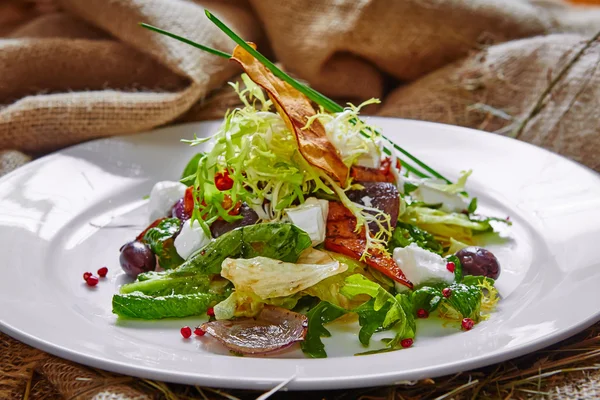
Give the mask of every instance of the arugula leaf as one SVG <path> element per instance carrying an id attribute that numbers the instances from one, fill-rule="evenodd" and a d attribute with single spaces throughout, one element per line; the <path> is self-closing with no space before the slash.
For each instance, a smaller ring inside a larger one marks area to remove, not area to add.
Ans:
<path id="1" fill-rule="evenodd" d="M 303 352 L 310 357 L 315 358 L 323 358 L 327 357 L 324 346 L 321 340 L 321 337 L 330 337 L 331 333 L 323 325 L 334 320 L 346 314 L 349 311 L 325 301 L 321 301 L 318 305 L 313 308 L 307 313 L 308 323 L 307 333 L 305 339 L 301 343 L 301 347 Z"/>
<path id="2" fill-rule="evenodd" d="M 177 252 L 174 245 L 174 237 L 181 227 L 181 220 L 174 218 L 164 218 L 157 226 L 152 228 L 147 231 L 143 238 L 143 242 L 147 244 L 153 252 L 158 258 L 158 262 L 163 269 L 172 269 L 177 267 L 185 261 L 183 259 Z"/>
<path id="3" fill-rule="evenodd" d="M 408 223 L 398 221 L 396 227 L 388 244 L 388 249 L 391 253 L 397 247 L 405 247 L 413 243 L 417 244 L 420 247 L 431 251 L 438 254 L 443 254 L 443 248 L 441 244 L 434 239 L 433 235 L 415 226 Z"/>
<path id="4" fill-rule="evenodd" d="M 121 317 L 144 319 L 148 320 L 175 317 L 173 318 L 180 318 L 189 316 L 205 314 L 209 307 L 215 303 L 218 297 L 214 295 L 205 293 L 187 294 L 176 294 L 165 296 L 154 297 L 138 292 L 127 294 L 120 294 L 114 295 L 112 301 L 113 313 Z"/>
<path id="5" fill-rule="evenodd" d="M 375 303 L 375 299 L 372 298 L 352 311 L 357 313 L 359 317 L 359 324 L 361 328 L 359 332 L 359 340 L 364 346 L 368 346 L 371 338 L 374 333 L 384 330 L 384 322 L 389 311 L 392 305 L 389 301 L 380 309 L 376 310 Z"/>
<path id="6" fill-rule="evenodd" d="M 397 341 L 389 344 L 394 347 L 398 342 L 405 338 L 409 338 L 413 339 L 416 335 L 416 320 L 415 316 L 416 314 L 414 304 L 413 304 L 409 294 L 404 293 L 402 294 L 397 294 L 395 297 L 399 303 L 401 307 L 405 312 L 404 317 L 405 319 L 403 324 L 397 324 L 395 329 L 397 334 L 395 339 Z M 401 330 L 397 329 L 401 327 Z"/>
<path id="7" fill-rule="evenodd" d="M 195 180 L 199 162 L 204 153 L 200 152 L 193 156 L 188 163 L 184 169 L 180 178 L 180 182 L 187 186 L 189 186 L 193 184 Z"/>
<path id="8" fill-rule="evenodd" d="M 414 322 L 414 309 L 410 299 L 407 295 L 399 294 L 395 296 L 388 292 L 376 283 L 359 274 L 356 274 L 345 279 L 346 285 L 341 289 L 341 293 L 349 297 L 353 297 L 357 295 L 364 294 L 371 296 L 373 298 L 352 311 L 359 313 L 359 323 L 361 327 L 359 334 L 359 338 L 364 345 L 368 345 L 372 334 L 378 331 L 388 329 L 393 326 L 398 335 L 390 342 L 389 346 L 394 346 L 401 340 L 405 338 L 413 338 L 415 333 Z"/>

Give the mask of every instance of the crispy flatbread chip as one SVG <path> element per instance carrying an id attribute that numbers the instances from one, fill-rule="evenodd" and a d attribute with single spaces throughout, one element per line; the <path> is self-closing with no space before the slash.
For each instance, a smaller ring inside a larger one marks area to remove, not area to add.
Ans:
<path id="1" fill-rule="evenodd" d="M 240 46 L 236 46 L 233 52 L 232 59 L 239 63 L 250 78 L 267 92 L 279 113 L 296 136 L 300 153 L 310 164 L 323 170 L 341 184 L 345 185 L 348 175 L 348 168 L 343 162 L 336 149 L 327 137 L 324 126 L 318 120 L 314 120 L 307 129 L 303 129 L 310 118 L 315 115 L 315 111 L 307 97 L 286 82 L 276 77 L 266 67 Z M 249 43 L 253 48 L 257 48 L 253 43 Z"/>

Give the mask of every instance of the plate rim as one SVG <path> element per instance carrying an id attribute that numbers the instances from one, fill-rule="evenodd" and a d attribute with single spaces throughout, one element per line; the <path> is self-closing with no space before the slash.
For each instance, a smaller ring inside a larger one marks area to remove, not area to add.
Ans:
<path id="1" fill-rule="evenodd" d="M 188 384 L 194 379 L 199 380 L 209 379 L 220 387 L 231 388 L 266 388 L 279 382 L 266 379 L 262 382 L 248 381 L 243 378 L 235 380 L 231 378 L 216 377 L 205 374 L 164 370 L 142 365 L 133 365 L 123 362 L 86 354 L 57 345 L 27 332 L 22 331 L 7 324 L 0 318 L 0 330 L 15 339 L 53 355 L 85 365 L 138 377 Z M 448 374 L 459 367 L 463 370 L 469 370 L 493 364 L 531 353 L 568 338 L 587 328 L 600 320 L 600 309 L 594 314 L 565 329 L 560 329 L 531 343 L 523 343 L 507 350 L 497 350 L 491 353 L 487 353 L 472 359 L 464 359 L 448 364 L 434 366 L 435 372 L 428 372 L 432 367 L 410 371 L 415 375 L 436 377 Z M 313 390 L 332 389 L 331 381 L 345 382 L 335 387 L 351 388 L 375 386 L 390 384 L 398 372 L 391 371 L 386 374 L 365 375 L 330 378 L 301 378 L 290 383 L 291 390 Z M 17 174 L 27 172 L 45 162 L 50 162 L 58 154 L 94 143 L 140 135 L 218 122 L 223 119 L 211 120 L 172 125 L 130 135 L 123 135 L 100 138 L 69 146 L 34 160 L 0 178 L 0 186 Z M 560 158 L 600 178 L 599 173 L 586 166 L 564 156 L 535 145 L 513 138 L 494 134 L 494 139 L 509 140 L 513 147 L 516 143 Z M 373 116 L 377 119 L 398 120 L 417 125 L 430 125 L 434 128 L 438 126 L 449 129 L 492 135 L 491 133 L 470 128 L 433 122 L 410 119 Z"/>

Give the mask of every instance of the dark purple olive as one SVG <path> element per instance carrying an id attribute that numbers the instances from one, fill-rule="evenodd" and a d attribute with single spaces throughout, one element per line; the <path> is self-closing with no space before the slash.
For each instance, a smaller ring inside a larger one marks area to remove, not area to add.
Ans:
<path id="1" fill-rule="evenodd" d="M 240 208 L 240 214 L 243 218 L 230 222 L 223 220 L 217 220 L 212 223 L 210 227 L 211 233 L 214 238 L 216 238 L 236 228 L 243 226 L 252 225 L 256 223 L 259 219 L 257 213 L 253 210 L 245 203 L 243 203 Z"/>
<path id="2" fill-rule="evenodd" d="M 156 267 L 156 257 L 149 247 L 145 244 L 139 241 L 133 241 L 127 243 L 121 247 L 120 264 L 123 270 L 131 277 L 136 278 L 141 273 L 154 271 Z"/>
<path id="3" fill-rule="evenodd" d="M 186 213 L 185 208 L 184 198 L 178 200 L 172 208 L 171 213 L 172 217 L 180 219 L 181 221 L 185 221 L 189 219 L 190 219 L 191 216 Z"/>
<path id="4" fill-rule="evenodd" d="M 357 182 L 365 188 L 356 191 L 356 189 L 348 190 L 346 193 L 349 199 L 356 203 L 376 208 L 384 212 L 390 216 L 391 229 L 395 228 L 398 219 L 400 203 L 398 190 L 394 184 L 387 182 Z M 376 233 L 379 229 L 378 224 L 372 221 L 369 225 L 371 232 Z"/>
<path id="5" fill-rule="evenodd" d="M 483 248 L 473 246 L 462 249 L 455 254 L 459 259 L 462 265 L 463 275 L 484 276 L 494 279 L 497 279 L 501 271 L 499 262 L 493 253 Z"/>

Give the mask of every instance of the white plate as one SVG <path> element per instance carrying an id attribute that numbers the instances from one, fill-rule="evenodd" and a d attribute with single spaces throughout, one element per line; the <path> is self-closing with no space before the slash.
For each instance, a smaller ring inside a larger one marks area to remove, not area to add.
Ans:
<path id="1" fill-rule="evenodd" d="M 597 246 L 600 241 L 600 178 L 594 172 L 558 156 L 525 143 L 472 130 L 437 124 L 396 119 L 372 118 L 387 135 L 448 176 L 455 178 L 461 170 L 474 169 L 468 188 L 486 212 L 500 217 L 509 216 L 514 223 L 504 242 L 489 246 L 501 261 L 503 272 L 497 284 L 503 298 L 495 315 L 469 332 L 439 326 L 432 321 L 419 321 L 417 340 L 412 348 L 396 352 L 358 357 L 351 356 L 364 348 L 359 347 L 355 328 L 342 325 L 332 330 L 333 336 L 325 340 L 329 359 L 303 359 L 298 351 L 275 358 L 238 357 L 208 352 L 200 339 L 182 340 L 178 328 L 199 323 L 199 319 L 120 323 L 111 313 L 111 296 L 125 280 L 118 263 L 119 247 L 139 232 L 146 221 L 143 198 L 157 180 L 176 179 L 195 150 L 179 142 L 180 138 L 213 134 L 219 122 L 183 125 L 145 134 L 84 143 L 38 160 L 0 179 L 0 329 L 17 339 L 51 353 L 87 365 L 136 376 L 183 383 L 225 387 L 267 389 L 295 375 L 289 389 L 328 389 L 380 385 L 453 373 L 505 360 L 540 348 L 567 337 L 600 319 L 600 265 Z M 83 283 L 82 274 L 107 265 L 110 276 L 92 290 Z"/>

